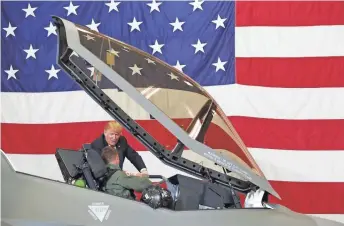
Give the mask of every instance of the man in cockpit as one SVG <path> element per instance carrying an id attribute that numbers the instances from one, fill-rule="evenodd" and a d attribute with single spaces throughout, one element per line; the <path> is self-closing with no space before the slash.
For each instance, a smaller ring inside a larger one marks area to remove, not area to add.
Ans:
<path id="1" fill-rule="evenodd" d="M 102 155 L 101 153 L 102 158 L 107 165 L 109 172 L 112 174 L 105 183 L 104 190 L 107 193 L 117 196 L 130 199 L 135 200 L 134 191 L 141 192 L 152 185 L 152 183 L 146 174 L 138 173 L 135 175 L 130 175 L 125 172 L 120 168 L 119 163 L 119 156 L 118 151 L 115 147 L 107 146 L 102 149 Z"/>

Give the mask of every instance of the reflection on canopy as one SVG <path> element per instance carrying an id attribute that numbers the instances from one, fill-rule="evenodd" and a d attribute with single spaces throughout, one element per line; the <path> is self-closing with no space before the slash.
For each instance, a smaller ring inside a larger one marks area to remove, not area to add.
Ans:
<path id="1" fill-rule="evenodd" d="M 100 34 L 93 34 L 82 28 L 77 25 L 81 44 L 108 65 L 169 117 L 185 131 L 186 131 L 191 138 L 208 146 L 221 155 L 229 155 L 240 165 L 245 165 L 250 168 L 261 177 L 262 173 L 243 144 L 229 121 L 220 108 L 208 94 L 196 83 L 183 73 L 161 61 L 154 58 L 144 52 L 140 52 L 125 44 Z M 87 72 L 94 81 L 96 85 L 100 88 L 114 101 L 134 119 L 150 119 L 150 115 L 127 95 L 119 90 L 117 86 L 86 62 L 80 61 L 76 55 L 70 56 L 82 70 Z M 195 152 L 185 151 L 183 157 L 223 173 L 222 167 L 214 165 L 214 163 L 204 157 L 199 155 Z M 179 148 L 184 149 L 188 149 L 182 145 L 178 144 L 176 137 L 173 143 L 165 143 L 158 139 L 158 141 L 172 151 L 178 152 Z M 151 129 L 147 131 L 154 137 L 156 137 L 155 131 Z M 163 135 L 174 137 L 165 129 L 166 133 Z M 164 128 L 155 128 L 160 133 Z"/>

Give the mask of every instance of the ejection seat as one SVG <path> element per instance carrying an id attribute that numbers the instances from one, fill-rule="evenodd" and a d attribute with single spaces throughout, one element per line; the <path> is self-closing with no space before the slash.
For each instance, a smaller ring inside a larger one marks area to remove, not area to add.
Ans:
<path id="1" fill-rule="evenodd" d="M 59 148 L 56 151 L 55 155 L 62 174 L 64 179 L 66 183 L 73 184 L 73 181 L 82 178 L 86 181 L 86 186 L 91 189 L 100 191 L 104 191 L 105 183 L 112 172 L 108 172 L 107 168 L 105 163 L 97 151 L 93 150 L 89 144 L 85 144 L 79 151 Z M 165 187 L 161 182 L 164 182 L 162 175 L 149 175 L 149 179 L 163 179 L 160 183 L 156 183 L 163 188 Z M 139 196 L 138 199 L 140 198 L 140 193 L 135 192 L 135 195 Z"/>
<path id="2" fill-rule="evenodd" d="M 85 148 L 85 145 L 80 151 L 65 149 L 57 148 L 55 155 L 62 174 L 65 181 L 70 184 L 74 181 L 78 179 L 83 178 L 86 182 L 87 187 L 91 189 L 96 190 L 102 191 L 102 188 L 107 177 L 107 172 L 108 173 L 105 162 L 102 159 L 98 152 L 92 149 Z"/>

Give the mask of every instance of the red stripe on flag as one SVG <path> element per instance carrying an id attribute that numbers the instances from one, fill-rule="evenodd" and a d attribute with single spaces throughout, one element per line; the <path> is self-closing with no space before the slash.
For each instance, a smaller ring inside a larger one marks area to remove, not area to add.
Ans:
<path id="1" fill-rule="evenodd" d="M 344 120 L 281 120 L 241 117 L 230 117 L 230 119 L 246 145 L 249 147 L 291 150 L 344 150 Z M 2 142 L 2 149 L 7 153 L 46 154 L 53 154 L 57 147 L 64 148 L 79 149 L 83 143 L 91 142 L 102 133 L 105 122 L 90 122 L 86 123 L 46 124 L 10 124 L 2 123 L 2 132 L 1 136 Z M 165 145 L 174 145 L 175 139 L 166 132 L 157 122 L 153 121 L 139 121 L 144 128 L 160 142 Z M 126 131 L 124 133 L 132 147 L 138 150 L 146 150 L 144 146 Z"/>
<path id="2" fill-rule="evenodd" d="M 317 57 L 315 58 L 236 58 L 236 64 L 237 82 L 240 84 L 247 85 L 271 87 L 298 88 L 332 87 L 344 87 L 344 57 Z"/>
<path id="3" fill-rule="evenodd" d="M 308 214 L 344 214 L 344 182 L 337 183 L 325 182 L 327 183 L 311 182 L 290 182 L 274 181 L 270 181 L 275 190 L 278 192 L 282 199 L 283 200 L 279 200 L 273 197 L 270 198 L 270 202 L 274 203 L 278 203 L 282 204 L 291 209 L 297 212 Z"/>
<path id="4" fill-rule="evenodd" d="M 236 3 L 236 26 L 297 26 L 342 25 L 344 24 L 344 1 L 303 1 L 240 1 Z"/>
<path id="5" fill-rule="evenodd" d="M 287 150 L 344 150 L 344 120 L 291 120 L 269 119 L 257 118 L 241 117 L 230 117 L 231 121 L 246 145 L 246 146 L 256 148 L 282 149 Z"/>
<path id="6" fill-rule="evenodd" d="M 85 143 L 91 142 L 95 139 L 102 133 L 105 122 L 86 122 L 82 123 L 72 123 L 50 124 L 13 124 L 1 123 L 2 130 L 1 137 L 1 148 L 5 153 L 18 154 L 55 154 L 56 148 L 79 149 Z M 130 142 L 135 146 L 134 142 Z"/>

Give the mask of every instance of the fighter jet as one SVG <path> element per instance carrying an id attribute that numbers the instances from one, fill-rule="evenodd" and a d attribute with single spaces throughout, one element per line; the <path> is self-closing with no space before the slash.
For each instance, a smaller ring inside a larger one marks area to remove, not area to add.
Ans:
<path id="1" fill-rule="evenodd" d="M 197 226 L 254 226 L 258 225 L 271 226 L 288 226 L 292 225 L 313 226 L 332 226 L 344 224 L 295 212 L 281 205 L 269 203 L 269 197 L 274 196 L 280 198 L 248 151 L 244 143 L 219 105 L 209 93 L 190 77 L 159 59 L 139 49 L 108 36 L 62 18 L 53 16 L 58 33 L 57 63 L 91 98 L 147 148 L 155 157 L 168 166 L 183 173 L 166 178 L 162 176 L 162 181 L 168 184 L 167 189 L 174 194 L 173 205 L 153 208 L 140 200 L 131 200 L 108 194 L 102 190 L 102 182 L 105 172 L 100 158 L 86 145 L 77 150 L 69 150 L 56 146 L 56 158 L 65 181 L 58 181 L 16 171 L 4 152 L 1 153 L 1 165 L 2 183 L 1 187 L 2 225 L 109 225 L 144 226 L 157 225 L 174 226 L 178 225 Z M 163 140 L 132 117 L 130 112 L 126 112 L 121 102 L 123 98 L 137 104 L 137 110 L 145 113 L 158 123 L 159 131 L 164 131 L 163 136 L 173 137 L 173 145 L 165 146 Z M 72 182 L 81 176 L 86 179 L 86 187 L 78 187 Z M 239 194 L 244 194 L 246 198 L 241 203 Z"/>

